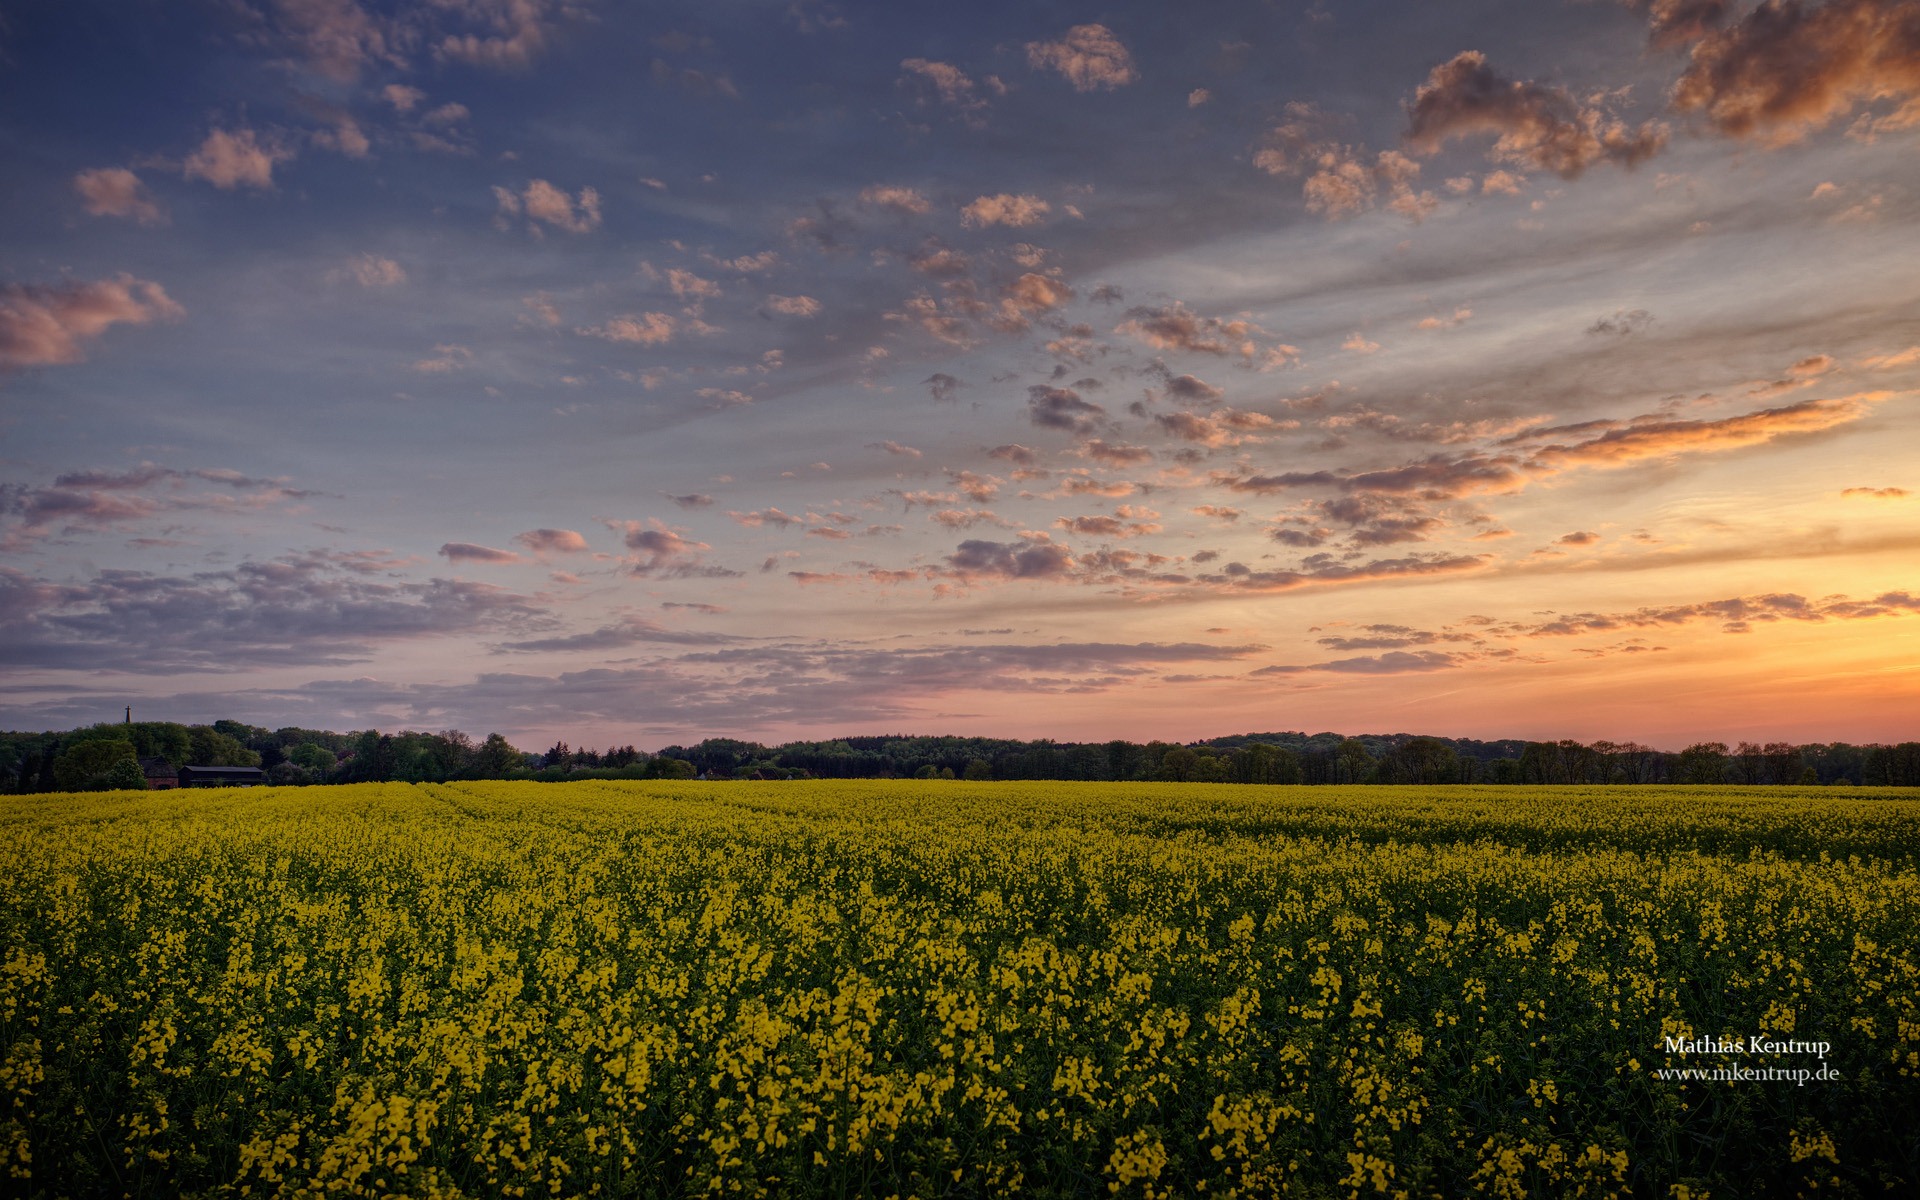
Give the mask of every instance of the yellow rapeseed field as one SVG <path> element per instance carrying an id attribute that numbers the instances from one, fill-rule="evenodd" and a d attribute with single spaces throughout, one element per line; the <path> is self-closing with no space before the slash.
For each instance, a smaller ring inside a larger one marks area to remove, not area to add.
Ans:
<path id="1" fill-rule="evenodd" d="M 1865 790 L 1229 787 L 1224 785 L 828 782 L 466 784 L 1 797 L 0 1154 L 8 1195 L 203 1196 L 1589 1196 L 1916 1195 L 1920 1182 L 1920 796 Z"/>

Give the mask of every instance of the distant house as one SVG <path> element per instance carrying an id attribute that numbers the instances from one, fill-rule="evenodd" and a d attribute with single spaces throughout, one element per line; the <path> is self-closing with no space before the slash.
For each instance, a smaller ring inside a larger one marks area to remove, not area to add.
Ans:
<path id="1" fill-rule="evenodd" d="M 182 785 L 178 772 L 166 759 L 159 757 L 139 757 L 138 763 L 145 777 L 148 789 L 170 789 Z"/>
<path id="2" fill-rule="evenodd" d="M 256 767 L 204 766 L 186 765 L 178 769 L 178 786 L 185 787 L 259 786 L 266 784 L 265 771 Z"/>

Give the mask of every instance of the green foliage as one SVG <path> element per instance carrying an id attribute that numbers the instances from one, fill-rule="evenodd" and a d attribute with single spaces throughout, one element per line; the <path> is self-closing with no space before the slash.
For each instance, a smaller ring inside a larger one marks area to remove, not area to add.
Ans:
<path id="1" fill-rule="evenodd" d="M 90 737 L 73 743 L 54 760 L 53 772 L 55 781 L 62 790 L 73 791 L 99 790 L 99 783 L 117 762 L 131 763 L 135 772 L 139 771 L 134 746 L 130 741 L 107 738 Z M 139 785 L 144 787 L 144 774 Z"/>
<path id="2" fill-rule="evenodd" d="M 145 773 L 134 759 L 122 758 L 115 761 L 107 770 L 92 781 L 97 786 L 89 790 L 146 790 L 148 785 Z"/>
<path id="3" fill-rule="evenodd" d="M 229 733 L 203 725 L 188 726 L 190 764 L 200 766 L 228 766 L 243 767 L 260 765 L 261 757 L 259 753 L 249 749 Z M 248 728 L 236 722 L 219 722 L 229 727 Z"/>
<path id="4" fill-rule="evenodd" d="M 316 779 L 321 779 L 336 766 L 336 757 L 333 752 L 313 742 L 303 742 L 292 749 L 287 756 L 287 761 L 307 772 Z"/>
<path id="5" fill-rule="evenodd" d="M 649 779 L 694 779 L 698 773 L 693 763 L 685 759 L 668 757 L 663 754 L 655 756 L 648 761 L 645 768 L 645 777 Z"/>

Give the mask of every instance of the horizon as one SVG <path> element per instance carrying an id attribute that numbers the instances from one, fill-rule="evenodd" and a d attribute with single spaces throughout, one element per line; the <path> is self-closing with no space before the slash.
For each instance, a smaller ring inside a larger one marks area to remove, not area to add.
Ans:
<path id="1" fill-rule="evenodd" d="M 1325 729 L 1310 732 L 1305 727 L 1290 730 L 1274 729 L 1210 735 L 1188 739 L 1147 738 L 1132 744 L 1144 745 L 1157 741 L 1171 745 L 1210 745 L 1224 741 L 1264 737 L 1388 741 L 1428 738 L 1449 742 L 1474 742 L 1484 745 L 1539 742 L 1550 745 L 1570 740 L 1587 747 L 1610 745 L 1617 749 L 1675 755 L 1699 746 L 1716 744 L 1714 739 L 1681 746 L 1654 745 L 1603 738 L 1585 740 L 1572 739 L 1499 737 L 1467 737 L 1412 731 L 1344 733 Z M 646 756 L 659 756 L 669 749 L 694 747 L 709 741 L 736 740 L 774 750 L 789 744 L 889 740 L 920 740 L 976 738 L 1031 744 L 1050 742 L 1062 745 L 1102 745 L 1126 738 L 1059 739 L 1005 735 L 942 733 L 852 733 L 840 731 L 806 737 L 768 741 L 737 737 L 726 733 L 709 733 L 647 748 L 616 739 L 605 744 L 604 751 L 615 751 L 630 745 Z M 33 737 L 82 732 L 89 729 L 121 725 L 162 724 L 211 727 L 225 720 L 273 735 L 288 727 L 342 738 L 371 732 L 388 736 L 461 734 L 477 743 L 499 731 L 480 732 L 454 728 L 431 729 L 417 728 L 316 729 L 296 726 L 263 727 L 229 716 L 202 722 L 155 720 L 97 722 L 64 730 L 0 730 L 4 733 Z M 1820 745 L 1896 745 L 1900 743 L 1839 739 L 1788 743 L 1796 749 Z M 561 735 L 555 743 L 567 745 L 572 751 L 602 753 L 602 744 L 591 741 L 576 742 Z M 1720 743 L 1729 753 L 1742 744 L 1764 749 L 1770 743 L 1749 739 L 1736 743 Z M 537 755 L 546 753 L 533 745 L 515 745 L 520 752 Z"/>
<path id="2" fill-rule="evenodd" d="M 1803 7 L 1645 4 L 1117 7 L 988 5 L 946 15 L 808 0 L 719 13 L 679 2 L 636 11 L 592 0 L 235 3 L 162 12 L 86 3 L 43 6 L 0 22 L 0 125 L 13 167 L 0 206 L 0 728 L 67 729 L 131 705 L 191 725 L 245 710 L 267 727 L 497 730 L 517 744 L 823 740 L 859 724 L 1028 740 L 1204 742 L 1214 730 L 1397 725 L 1473 740 L 1903 742 L 1919 736 L 1920 387 L 1920 64 L 1916 0 L 1833 0 Z"/>

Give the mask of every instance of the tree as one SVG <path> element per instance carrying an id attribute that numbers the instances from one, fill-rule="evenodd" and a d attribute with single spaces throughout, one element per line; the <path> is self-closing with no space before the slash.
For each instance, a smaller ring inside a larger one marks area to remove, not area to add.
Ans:
<path id="1" fill-rule="evenodd" d="M 1702 742 L 1688 747 L 1675 756 L 1674 773 L 1677 782 L 1690 785 L 1725 783 L 1728 746 L 1721 742 Z"/>
<path id="2" fill-rule="evenodd" d="M 324 778 L 336 766 L 336 757 L 333 752 L 313 742 L 305 742 L 295 747 L 288 755 L 288 761 L 318 779 Z"/>
<path id="3" fill-rule="evenodd" d="M 122 758 L 115 761 L 104 774 L 97 776 L 94 780 L 102 790 L 146 790 L 148 785 L 145 774 L 134 758 Z"/>
<path id="4" fill-rule="evenodd" d="M 989 781 L 993 779 L 993 773 L 991 765 L 987 760 L 980 758 L 973 758 L 967 763 L 962 778 L 969 781 Z"/>
<path id="5" fill-rule="evenodd" d="M 1199 757 L 1195 751 L 1185 746 L 1176 746 L 1166 751 L 1160 760 L 1159 779 L 1184 782 L 1196 779 Z"/>
<path id="6" fill-rule="evenodd" d="M 246 748 L 241 742 L 229 734 L 204 725 L 188 727 L 191 764 L 203 766 L 258 766 L 261 760 L 259 754 Z M 235 722 L 225 722 L 231 727 L 239 724 Z"/>
<path id="7" fill-rule="evenodd" d="M 1427 784 L 1454 782 L 1458 772 L 1458 755 L 1451 746 L 1432 737 L 1415 737 L 1390 750 L 1380 761 L 1379 769 L 1382 780 L 1398 783 Z"/>
<path id="8" fill-rule="evenodd" d="M 647 763 L 646 779 L 693 779 L 697 773 L 693 763 L 685 759 L 657 755 Z"/>
<path id="9" fill-rule="evenodd" d="M 1340 742 L 1334 756 L 1334 783 L 1358 783 L 1366 781 L 1372 772 L 1374 760 L 1363 743 L 1356 739 L 1349 738 Z"/>
<path id="10" fill-rule="evenodd" d="M 96 738 L 73 743 L 53 761 L 53 773 L 57 789 L 63 791 L 96 790 L 115 763 L 123 761 L 133 764 L 135 772 L 139 770 L 134 747 L 130 741 Z M 140 786 L 144 787 L 144 774 Z"/>
<path id="11" fill-rule="evenodd" d="M 484 778 L 496 779 L 504 778 L 511 772 L 524 767 L 525 755 L 510 744 L 504 736 L 496 732 L 489 734 L 479 748 L 476 766 Z"/>

